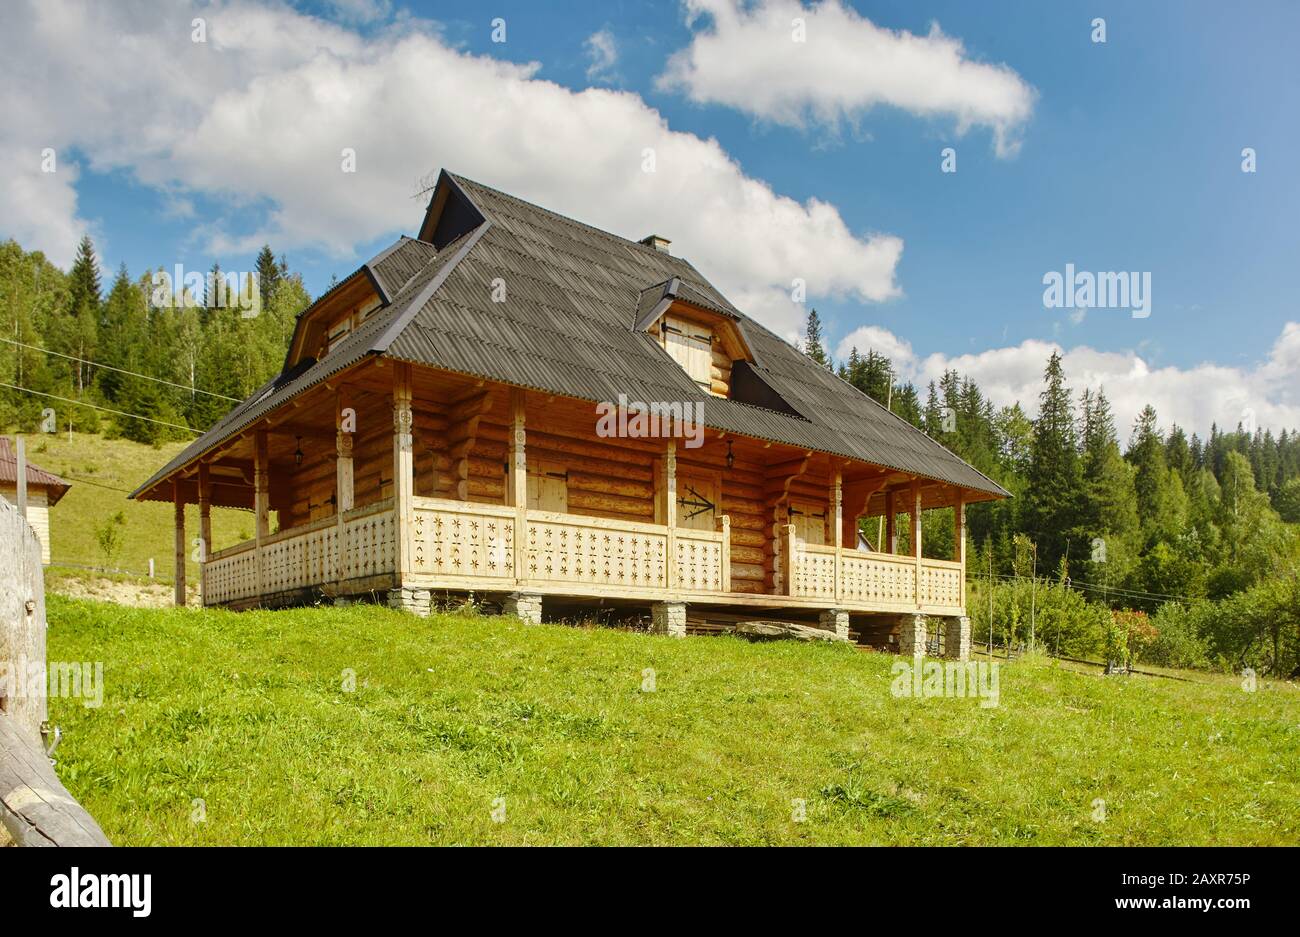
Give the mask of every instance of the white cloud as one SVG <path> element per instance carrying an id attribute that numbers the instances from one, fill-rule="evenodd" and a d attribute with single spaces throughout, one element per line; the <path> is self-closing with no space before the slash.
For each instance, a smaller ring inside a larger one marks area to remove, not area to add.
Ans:
<path id="1" fill-rule="evenodd" d="M 783 335 L 798 334 L 803 310 L 787 300 L 792 278 L 806 279 L 809 293 L 881 301 L 899 293 L 894 278 L 903 243 L 896 237 L 851 232 L 834 206 L 814 199 L 800 204 L 745 173 L 715 140 L 676 131 L 636 94 L 595 88 L 577 92 L 538 78 L 539 68 L 461 52 L 444 43 L 434 25 L 404 18 L 365 36 L 282 6 L 260 7 L 239 1 L 182 7 L 171 3 L 98 4 L 57 0 L 34 0 L 6 11 L 6 55 L 0 58 L 0 153 L 7 155 L 45 146 L 77 147 L 95 171 L 124 169 L 176 200 L 204 194 L 253 219 L 270 203 L 270 223 L 209 230 L 210 247 L 251 249 L 267 239 L 278 250 L 314 245 L 345 257 L 358 245 L 417 227 L 424 204 L 411 199 L 416 180 L 441 165 L 627 237 L 660 232 L 722 290 Z M 0 234 L 22 235 L 25 245 L 69 257 L 80 229 L 74 200 L 25 195 L 0 185 Z M 191 43 L 191 18 L 207 20 L 208 43 Z M 341 172 L 341 150 L 356 149 L 357 172 Z M 646 149 L 654 150 L 656 172 L 642 172 Z"/>
<path id="2" fill-rule="evenodd" d="M 936 22 L 925 36 L 879 27 L 839 0 L 826 0 L 806 8 L 796 0 L 764 0 L 743 6 L 736 0 L 685 0 L 691 26 L 707 17 L 709 26 L 696 32 L 690 45 L 672 56 L 659 82 L 663 89 L 682 90 L 695 102 L 727 105 L 768 121 L 799 127 L 811 120 L 826 125 L 857 121 L 875 106 L 891 106 L 921 117 L 954 119 L 958 136 L 975 126 L 992 129 L 997 155 L 1009 156 L 1019 148 L 1019 132 L 1031 114 L 1036 94 L 1030 85 L 1008 66 L 972 60 L 960 40 L 943 34 Z M 796 20 L 803 21 L 804 41 L 796 41 Z"/>
<path id="3" fill-rule="evenodd" d="M 610 30 L 602 29 L 588 37 L 583 43 L 590 62 L 585 74 L 589 80 L 600 81 L 612 79 L 612 71 L 618 59 L 618 48 L 615 38 Z"/>
<path id="4" fill-rule="evenodd" d="M 77 245 L 84 233 L 94 233 L 94 226 L 78 215 L 75 185 L 80 173 L 68 154 L 55 150 L 53 172 L 43 171 L 42 147 L 32 139 L 25 143 L 5 139 L 0 130 L 0 166 L 7 168 L 0 176 L 0 239 L 13 238 L 27 250 L 42 249 L 50 261 L 65 268 L 73 261 Z"/>
<path id="5" fill-rule="evenodd" d="M 972 378 L 997 406 L 1020 402 L 1028 414 L 1036 415 L 1046 362 L 1053 351 L 1061 352 L 1067 383 L 1077 394 L 1085 388 L 1103 388 L 1112 406 L 1122 442 L 1126 440 L 1139 411 L 1148 403 L 1155 407 L 1163 428 L 1175 424 L 1207 436 L 1212 422 L 1226 430 L 1253 419 L 1256 425 L 1276 431 L 1300 427 L 1300 323 L 1287 323 L 1265 359 L 1249 367 L 1240 368 L 1204 363 L 1188 367 L 1154 367 L 1136 352 L 1104 352 L 1083 345 L 1066 350 L 1056 343 L 1034 340 L 973 354 L 917 356 L 909 343 L 878 327 L 858 328 L 837 344 L 836 359 L 844 359 L 855 346 L 861 354 L 872 348 L 891 356 L 901 379 L 916 383 L 924 399 L 925 387 L 949 369 Z"/>

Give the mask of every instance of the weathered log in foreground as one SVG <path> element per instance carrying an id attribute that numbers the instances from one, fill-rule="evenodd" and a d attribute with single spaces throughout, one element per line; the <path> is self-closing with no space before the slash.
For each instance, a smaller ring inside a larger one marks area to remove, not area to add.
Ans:
<path id="1" fill-rule="evenodd" d="M 753 641 L 787 640 L 816 641 L 848 641 L 834 632 L 809 625 L 776 621 L 746 621 L 737 623 L 735 627 L 735 634 Z"/>
<path id="2" fill-rule="evenodd" d="M 65 789 L 56 776 L 48 758 L 40 746 L 29 740 L 8 717 L 0 715 L 0 822 L 18 846 L 107 846 L 112 845 L 96 822 Z"/>

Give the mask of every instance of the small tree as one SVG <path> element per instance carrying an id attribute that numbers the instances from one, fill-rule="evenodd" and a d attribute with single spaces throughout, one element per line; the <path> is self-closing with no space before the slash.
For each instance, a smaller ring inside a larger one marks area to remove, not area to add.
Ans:
<path id="1" fill-rule="evenodd" d="M 127 519 L 123 511 L 119 511 L 96 529 L 96 539 L 106 568 L 115 568 L 114 564 L 122 545 L 123 535 L 123 529 L 127 523 Z"/>

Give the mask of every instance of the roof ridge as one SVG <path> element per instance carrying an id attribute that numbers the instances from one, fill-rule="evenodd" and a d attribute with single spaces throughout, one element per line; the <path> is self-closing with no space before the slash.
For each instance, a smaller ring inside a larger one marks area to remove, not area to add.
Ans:
<path id="1" fill-rule="evenodd" d="M 672 260 L 685 264 L 698 274 L 698 270 L 683 256 L 665 253 L 640 242 L 579 220 L 555 210 L 530 201 L 461 175 L 448 171 L 448 175 L 459 184 L 472 186 L 526 207 L 542 212 L 573 226 L 589 231 L 660 258 L 666 257 Z"/>

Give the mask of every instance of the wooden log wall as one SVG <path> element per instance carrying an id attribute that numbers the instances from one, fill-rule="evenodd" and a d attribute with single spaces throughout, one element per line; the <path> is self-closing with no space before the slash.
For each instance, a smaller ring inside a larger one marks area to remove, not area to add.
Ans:
<path id="1" fill-rule="evenodd" d="M 595 412 L 573 402 L 543 404 L 544 398 L 531 397 L 527 408 L 525 455 L 529 465 L 543 460 L 563 467 L 567 475 L 567 507 L 571 514 L 643 523 L 655 523 L 655 462 L 662 457 L 667 440 L 599 438 L 595 433 Z M 505 506 L 510 412 L 508 388 L 495 387 L 481 407 L 469 402 L 475 392 L 463 393 L 455 400 L 433 400 L 418 393 L 414 402 L 415 495 Z M 712 435 L 702 448 L 688 449 L 680 439 L 677 446 L 678 476 L 694 472 L 716 474 L 722 478 L 718 514 L 730 515 L 732 591 L 753 594 L 772 593 L 775 581 L 774 511 L 769 462 L 789 462 L 791 451 L 738 446 L 733 467 L 726 466 L 726 443 Z M 363 401 L 358 401 L 358 430 L 354 439 L 355 504 L 360 507 L 392 495 L 392 426 L 390 405 L 372 394 Z M 304 462 L 293 474 L 294 499 L 284 516 L 283 526 L 296 526 L 334 515 L 335 472 L 333 439 L 315 438 L 303 441 Z M 806 473 L 789 482 L 788 498 L 826 504 L 830 477 L 827 467 L 813 461 Z M 788 499 L 780 510 L 779 523 L 788 523 Z"/>

